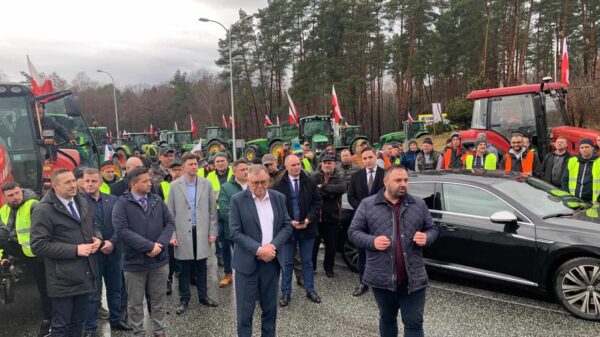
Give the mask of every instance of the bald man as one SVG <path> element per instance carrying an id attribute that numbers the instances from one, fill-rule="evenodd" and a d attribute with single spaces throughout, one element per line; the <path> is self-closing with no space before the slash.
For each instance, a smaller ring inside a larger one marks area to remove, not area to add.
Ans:
<path id="1" fill-rule="evenodd" d="M 122 195 L 126 190 L 127 192 L 128 186 L 126 180 L 126 173 L 121 179 L 110 186 L 110 190 L 111 194 L 118 197 Z M 134 169 L 140 167 L 144 167 L 144 165 L 140 158 L 136 157 L 131 157 L 126 161 L 125 168 L 126 172 L 130 172 Z M 152 193 L 156 192 L 153 189 Z"/>

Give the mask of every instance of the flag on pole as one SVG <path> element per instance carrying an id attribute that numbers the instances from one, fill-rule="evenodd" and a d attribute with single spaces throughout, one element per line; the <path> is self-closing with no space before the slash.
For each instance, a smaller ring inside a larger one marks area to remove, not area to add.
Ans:
<path id="1" fill-rule="evenodd" d="M 150 133 L 150 137 L 153 138 L 155 137 L 155 130 L 152 123 L 151 122 L 149 133 Z"/>
<path id="2" fill-rule="evenodd" d="M 234 124 L 234 121 L 232 116 L 230 114 L 229 119 L 229 127 L 236 127 L 232 124 Z"/>
<path id="3" fill-rule="evenodd" d="M 288 115 L 290 127 L 292 125 L 296 125 L 297 127 L 297 121 L 294 114 L 292 110 L 292 108 L 290 105 L 289 109 L 289 113 Z"/>
<path id="4" fill-rule="evenodd" d="M 277 125 L 280 125 L 280 122 L 279 115 L 277 115 Z"/>
<path id="5" fill-rule="evenodd" d="M 408 122 L 414 122 L 414 121 L 413 117 L 412 117 L 410 112 L 408 112 L 407 117 Z"/>
<path id="6" fill-rule="evenodd" d="M 332 103 L 331 103 L 334 109 L 334 120 L 336 124 L 339 124 L 341 119 L 343 118 L 342 116 L 340 107 L 338 99 L 335 90 L 335 88 L 336 87 L 332 86 Z"/>
<path id="7" fill-rule="evenodd" d="M 104 153 L 104 161 L 111 161 L 113 157 L 114 153 L 112 146 L 106 145 L 105 144 Z"/>
<path id="8" fill-rule="evenodd" d="M 289 119 L 290 125 L 296 124 L 297 127 L 298 125 L 298 113 L 297 109 L 290 96 L 289 93 L 286 93 L 288 98 L 289 106 Z"/>
<path id="9" fill-rule="evenodd" d="M 190 117 L 191 131 L 192 137 L 195 137 L 197 130 L 196 125 L 193 119 L 191 114 L 190 113 Z"/>
<path id="10" fill-rule="evenodd" d="M 108 131 L 107 135 L 109 144 L 112 144 L 113 142 L 113 138 L 112 131 Z"/>
<path id="11" fill-rule="evenodd" d="M 174 123 L 174 131 L 179 131 L 178 128 L 176 120 Z"/>
<path id="12" fill-rule="evenodd" d="M 222 116 L 222 120 L 221 122 L 224 128 L 228 128 L 227 122 L 224 116 L 224 113 Z"/>
<path id="13" fill-rule="evenodd" d="M 265 115 L 264 124 L 270 126 L 274 125 L 273 124 L 268 116 L 269 115 Z"/>
<path id="14" fill-rule="evenodd" d="M 32 91 L 34 96 L 38 96 L 50 93 L 55 91 L 51 79 L 48 78 L 39 74 L 36 69 L 31 62 L 27 54 L 27 61 L 32 83 Z"/>
<path id="15" fill-rule="evenodd" d="M 568 88 L 570 87 L 569 76 L 570 75 L 569 70 L 569 60 L 567 46 L 567 41 L 566 36 L 563 41 L 562 61 L 561 64 L 561 80 L 564 85 Z"/>

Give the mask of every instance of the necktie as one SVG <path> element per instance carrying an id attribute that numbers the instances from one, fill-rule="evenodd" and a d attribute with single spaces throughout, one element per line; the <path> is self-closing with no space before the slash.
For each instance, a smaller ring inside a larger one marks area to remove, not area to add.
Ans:
<path id="1" fill-rule="evenodd" d="M 68 204 L 70 212 L 75 219 L 79 221 L 80 219 L 79 215 L 75 209 L 73 202 L 74 201 L 69 201 Z"/>
<path id="2" fill-rule="evenodd" d="M 148 208 L 147 203 L 147 199 L 144 197 L 145 198 L 141 198 L 140 197 L 139 202 L 142 207 L 145 213 L 146 211 L 147 213 Z"/>
<path id="3" fill-rule="evenodd" d="M 368 185 L 368 190 L 370 194 L 371 192 L 374 180 L 373 175 L 373 170 L 369 170 Z"/>
<path id="4" fill-rule="evenodd" d="M 294 181 L 294 192 L 297 196 L 298 195 L 299 189 L 298 183 L 298 179 L 297 178 L 293 179 Z"/>

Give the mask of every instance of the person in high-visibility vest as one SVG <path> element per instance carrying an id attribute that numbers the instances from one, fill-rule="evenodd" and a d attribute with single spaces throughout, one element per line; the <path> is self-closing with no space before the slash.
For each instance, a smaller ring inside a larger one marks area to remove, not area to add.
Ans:
<path id="1" fill-rule="evenodd" d="M 295 142 L 292 146 L 292 153 L 297 156 L 299 157 L 301 164 L 301 168 L 309 175 L 311 174 L 313 169 L 312 165 L 308 159 L 304 157 L 304 153 L 300 144 L 296 143 Z"/>
<path id="2" fill-rule="evenodd" d="M 214 193 L 215 193 L 215 198 L 217 198 L 222 185 L 231 179 L 233 175 L 233 170 L 228 164 L 228 158 L 225 152 L 218 152 L 213 156 L 214 162 L 215 170 L 209 173 L 205 178 L 212 184 Z M 222 254 L 221 243 L 221 237 L 219 237 L 216 243 L 216 250 L 215 254 L 217 257 L 217 262 L 219 266 L 224 266 L 224 262 Z M 219 209 L 219 205 L 217 201 L 217 209 Z"/>
<path id="3" fill-rule="evenodd" d="M 476 153 L 467 155 L 466 159 L 465 164 L 466 169 L 470 170 L 474 169 L 497 170 L 497 158 L 495 154 L 487 152 L 487 142 L 483 140 L 479 140 L 476 144 Z"/>
<path id="4" fill-rule="evenodd" d="M 537 156 L 534 151 L 529 150 L 523 146 L 522 134 L 515 134 L 511 136 L 511 148 L 503 157 L 500 167 L 504 169 L 507 172 L 518 172 L 526 176 L 537 175 L 537 172 L 540 165 Z"/>
<path id="5" fill-rule="evenodd" d="M 168 174 L 169 180 L 163 180 L 160 184 L 158 191 L 159 196 L 163 199 L 165 203 L 167 203 L 169 194 L 170 186 L 171 182 L 176 180 L 183 175 L 182 164 L 182 160 L 176 159 L 172 162 L 171 162 L 168 168 L 169 176 Z"/>
<path id="6" fill-rule="evenodd" d="M 18 260 L 33 276 L 42 300 L 43 316 L 43 320 L 37 336 L 49 336 L 49 329 L 51 324 L 52 310 L 52 305 L 46 291 L 46 281 L 44 260 L 37 258 L 31 250 L 30 241 L 31 215 L 38 203 L 35 193 L 26 189 L 22 189 L 18 183 L 14 182 L 8 182 L 1 187 L 3 198 L 6 202 L 0 210 L 0 249 L 0 263 L 4 265 L 9 264 L 9 257 Z"/>
<path id="7" fill-rule="evenodd" d="M 100 192 L 106 194 L 110 194 L 110 185 L 118 181 L 115 172 L 115 165 L 113 161 L 103 161 L 100 166 L 100 170 L 102 178 L 102 183 L 100 188 Z"/>
<path id="8" fill-rule="evenodd" d="M 579 142 L 579 155 L 570 158 L 568 162 L 562 178 L 561 188 L 573 195 L 587 202 L 597 202 L 600 194 L 600 158 L 594 153 L 593 142 L 591 139 L 584 139 Z"/>

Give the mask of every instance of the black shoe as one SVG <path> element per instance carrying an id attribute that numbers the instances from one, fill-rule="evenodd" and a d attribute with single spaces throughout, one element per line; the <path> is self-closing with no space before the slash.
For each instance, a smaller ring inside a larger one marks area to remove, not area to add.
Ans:
<path id="1" fill-rule="evenodd" d="M 298 286 L 303 287 L 304 287 L 304 279 L 300 277 L 299 277 L 297 278 L 296 278 Z"/>
<path id="2" fill-rule="evenodd" d="M 124 321 L 119 321 L 118 323 L 111 325 L 111 329 L 123 331 L 130 331 L 134 329 L 128 324 Z"/>
<path id="3" fill-rule="evenodd" d="M 368 286 L 362 283 L 360 283 L 356 288 L 353 293 L 353 296 L 357 297 L 362 295 L 368 291 Z"/>
<path id="4" fill-rule="evenodd" d="M 167 281 L 167 286 L 166 295 L 171 295 L 172 293 L 172 281 L 170 280 Z"/>
<path id="5" fill-rule="evenodd" d="M 285 307 L 288 306 L 291 300 L 291 296 L 288 294 L 283 294 L 280 299 L 279 304 L 281 307 Z"/>
<path id="6" fill-rule="evenodd" d="M 199 303 L 208 307 L 217 307 L 218 305 L 218 303 L 214 301 L 207 296 L 207 297 L 199 299 Z"/>
<path id="7" fill-rule="evenodd" d="M 40 326 L 39 331 L 37 337 L 50 337 L 51 335 L 50 331 L 51 321 L 49 320 L 43 320 Z"/>
<path id="8" fill-rule="evenodd" d="M 97 337 L 98 335 L 94 332 L 84 332 L 83 335 L 83 337 Z"/>
<path id="9" fill-rule="evenodd" d="M 185 312 L 188 306 L 189 302 L 189 300 L 181 300 L 177 308 L 176 309 L 176 314 L 179 315 Z"/>
<path id="10" fill-rule="evenodd" d="M 317 293 L 313 291 L 314 292 L 307 292 L 307 297 L 311 302 L 316 303 L 321 303 L 321 299 Z"/>
<path id="11" fill-rule="evenodd" d="M 223 258 L 219 257 L 218 259 L 217 257 L 217 262 L 218 266 L 222 267 L 224 266 L 224 262 Z"/>
<path id="12" fill-rule="evenodd" d="M 326 276 L 330 278 L 334 277 L 334 272 L 332 271 L 325 271 Z"/>

